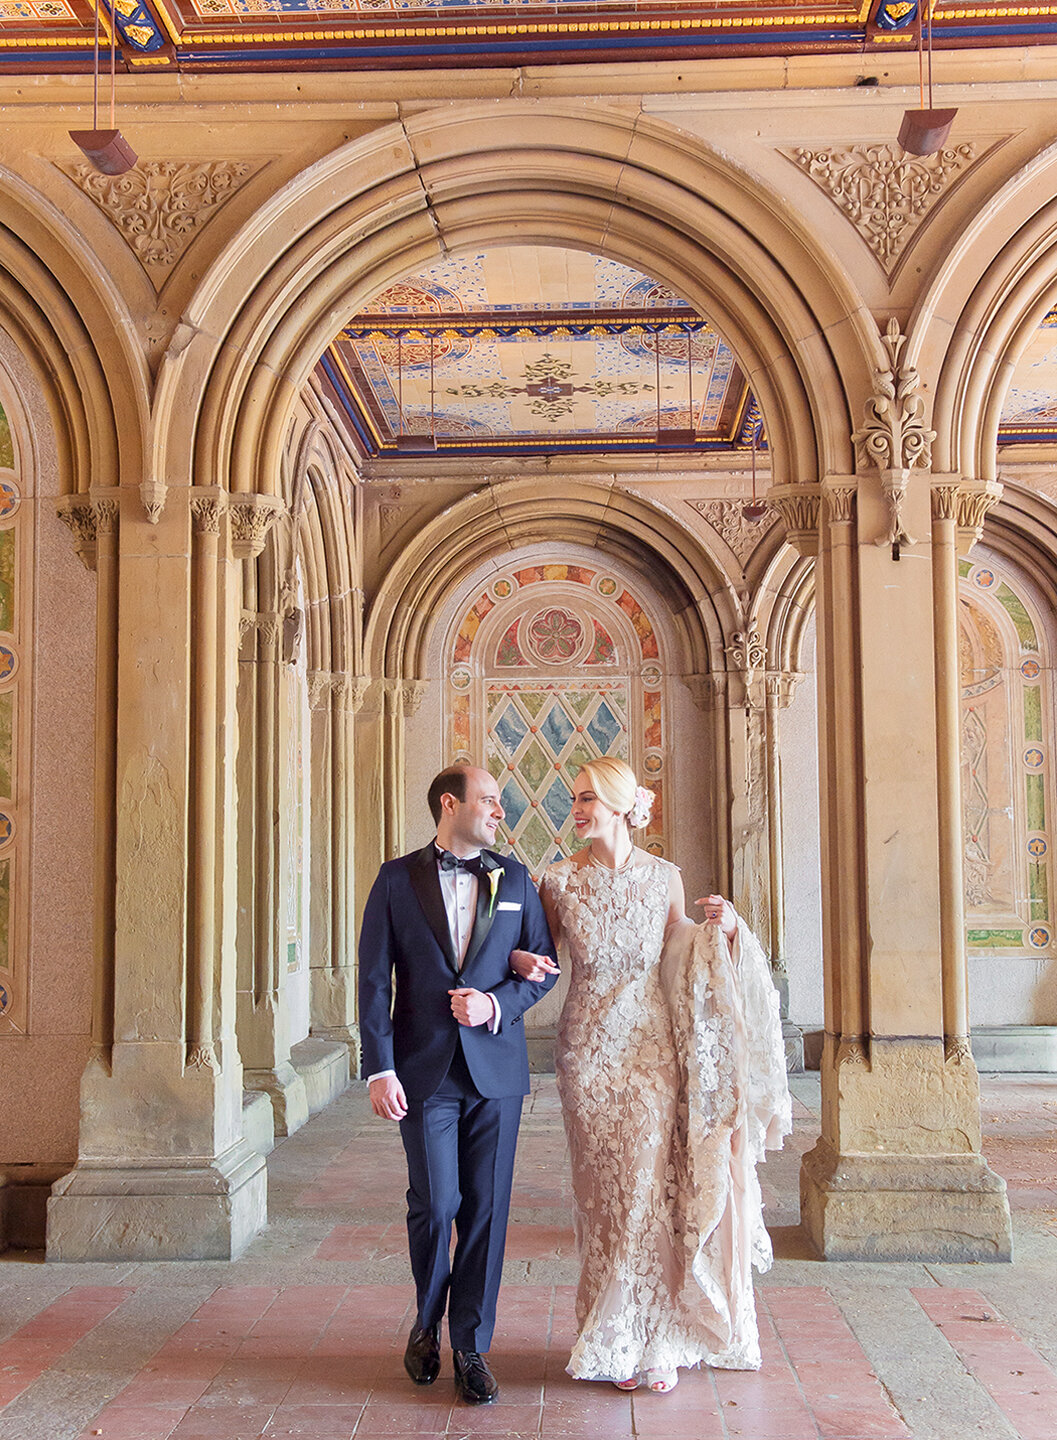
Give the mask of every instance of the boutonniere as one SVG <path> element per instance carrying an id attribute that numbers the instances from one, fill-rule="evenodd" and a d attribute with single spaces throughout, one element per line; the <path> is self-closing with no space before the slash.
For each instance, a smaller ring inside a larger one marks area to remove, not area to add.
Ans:
<path id="1" fill-rule="evenodd" d="M 488 917 L 492 917 L 494 913 L 499 885 L 505 871 L 502 866 L 498 866 L 487 871 L 490 890 Z"/>

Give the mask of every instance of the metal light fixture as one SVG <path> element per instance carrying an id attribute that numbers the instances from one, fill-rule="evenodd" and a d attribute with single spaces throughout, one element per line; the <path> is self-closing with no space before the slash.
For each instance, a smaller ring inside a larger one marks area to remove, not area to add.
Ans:
<path id="1" fill-rule="evenodd" d="M 110 25 L 111 36 L 110 55 L 111 64 L 110 129 L 98 129 L 98 103 L 100 60 L 100 6 L 103 0 L 95 0 L 95 16 L 93 84 L 93 128 L 89 130 L 69 131 L 70 137 L 97 170 L 106 175 L 118 175 L 126 173 L 137 163 L 137 156 L 115 125 L 116 63 L 116 15 L 111 10 Z"/>
<path id="2" fill-rule="evenodd" d="M 742 506 L 742 514 L 744 519 L 754 524 L 761 522 L 769 512 L 769 505 L 757 499 L 756 482 L 756 470 L 757 442 L 762 426 L 762 420 L 758 420 L 752 427 L 752 497 L 751 502 Z"/>
<path id="3" fill-rule="evenodd" d="M 898 136 L 898 142 L 906 153 L 921 156 L 936 154 L 946 145 L 957 110 L 953 108 L 937 109 L 933 107 L 932 42 L 932 0 L 917 0 L 917 15 L 920 109 L 906 111 Z M 922 6 L 928 13 L 928 108 L 925 104 L 925 61 L 923 39 Z"/>

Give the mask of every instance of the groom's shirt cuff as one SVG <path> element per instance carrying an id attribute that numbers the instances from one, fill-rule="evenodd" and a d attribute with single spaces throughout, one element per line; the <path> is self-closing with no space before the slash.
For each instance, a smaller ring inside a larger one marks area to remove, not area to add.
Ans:
<path id="1" fill-rule="evenodd" d="M 367 1083 L 370 1084 L 376 1079 L 383 1078 L 390 1076 L 395 1076 L 396 1072 L 393 1068 L 372 1074 L 367 1077 Z"/>

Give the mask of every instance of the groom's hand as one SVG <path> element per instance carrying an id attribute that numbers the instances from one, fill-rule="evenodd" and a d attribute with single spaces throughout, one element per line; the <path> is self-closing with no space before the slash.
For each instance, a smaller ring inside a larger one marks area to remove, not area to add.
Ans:
<path id="1" fill-rule="evenodd" d="M 492 1000 L 488 995 L 473 988 L 450 989 L 452 1015 L 461 1026 L 473 1027 L 488 1023 L 492 1020 L 495 1013 Z"/>
<path id="2" fill-rule="evenodd" d="M 369 1095 L 373 1111 L 379 1117 L 397 1121 L 402 1120 L 407 1112 L 407 1103 L 405 1093 L 401 1084 L 395 1075 L 377 1077 L 369 1084 Z"/>
<path id="3" fill-rule="evenodd" d="M 516 949 L 510 954 L 509 963 L 512 969 L 523 979 L 535 982 L 542 982 L 547 976 L 560 974 L 560 967 L 547 955 Z"/>

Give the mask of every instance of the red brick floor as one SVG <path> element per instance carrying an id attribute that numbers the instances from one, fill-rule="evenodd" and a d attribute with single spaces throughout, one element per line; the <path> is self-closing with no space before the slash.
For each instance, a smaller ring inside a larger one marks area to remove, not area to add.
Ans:
<path id="1" fill-rule="evenodd" d="M 277 1148 L 270 1162 L 271 1225 L 243 1258 L 231 1265 L 42 1266 L 36 1256 L 7 1254 L 0 1265 L 0 1440 L 380 1440 L 384 1437 L 546 1437 L 593 1440 L 1057 1440 L 1057 1319 L 1057 1079 L 1003 1076 L 984 1082 L 987 1156 L 1009 1182 L 1019 1255 L 1013 1266 L 824 1264 L 810 1257 L 795 1229 L 797 1161 L 817 1133 L 817 1097 L 810 1081 L 798 1082 L 797 1134 L 763 1172 L 778 1261 L 756 1287 L 764 1363 L 759 1373 L 693 1372 L 667 1397 L 574 1382 L 563 1372 L 573 1334 L 574 1259 L 566 1162 L 553 1081 L 538 1082 L 523 1129 L 499 1322 L 491 1357 L 502 1387 L 499 1404 L 479 1410 L 455 1402 L 448 1361 L 436 1386 L 416 1390 L 403 1375 L 401 1357 L 411 1313 L 401 1205 L 405 1181 L 398 1135 L 368 1115 L 362 1092 L 354 1091 Z"/>

